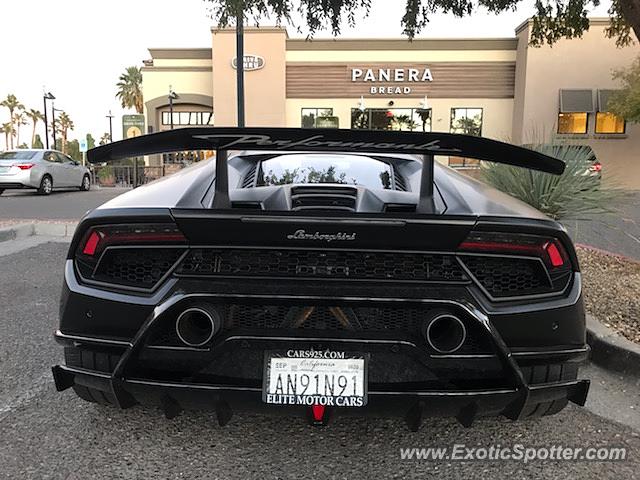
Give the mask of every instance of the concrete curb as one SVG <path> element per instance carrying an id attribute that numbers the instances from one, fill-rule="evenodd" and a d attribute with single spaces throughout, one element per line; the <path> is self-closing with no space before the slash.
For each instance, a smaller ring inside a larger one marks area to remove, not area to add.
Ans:
<path id="1" fill-rule="evenodd" d="M 606 369 L 621 373 L 640 377 L 640 346 L 621 336 L 601 323 L 591 315 L 587 315 L 587 341 L 591 348 L 591 353 L 590 358 L 592 362 Z"/>
<path id="2" fill-rule="evenodd" d="M 0 242 L 23 239 L 32 236 L 68 237 L 72 236 L 77 226 L 77 222 L 57 222 L 59 223 L 33 221 L 33 222 L 24 223 L 12 225 L 4 228 L 0 228 Z"/>
<path id="3" fill-rule="evenodd" d="M 22 239 L 34 234 L 34 227 L 32 223 L 25 223 L 23 224 L 18 224 L 8 227 L 0 229 L 0 242 Z"/>

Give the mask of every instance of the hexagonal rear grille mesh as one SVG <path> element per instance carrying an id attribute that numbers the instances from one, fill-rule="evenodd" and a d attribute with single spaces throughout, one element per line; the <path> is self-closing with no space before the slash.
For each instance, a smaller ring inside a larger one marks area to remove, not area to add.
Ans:
<path id="1" fill-rule="evenodd" d="M 193 276 L 279 277 L 284 278 L 324 278 L 351 280 L 425 281 L 448 282 L 466 282 L 467 278 L 455 257 L 451 255 L 411 253 L 396 253 L 328 250 L 222 249 L 195 249 L 188 254 L 177 270 L 178 275 Z"/>
<path id="2" fill-rule="evenodd" d="M 238 334 L 247 330 L 273 330 L 288 331 L 301 329 L 322 331 L 329 335 L 333 332 L 368 332 L 385 333 L 394 338 L 402 338 L 408 336 L 422 338 L 422 325 L 429 314 L 429 310 L 421 308 L 399 308 L 383 306 L 363 307 L 300 306 L 280 305 L 252 305 L 234 304 L 226 307 L 224 330 Z M 468 337 L 460 353 L 492 351 L 492 343 L 476 322 L 463 319 L 467 329 Z"/>
<path id="3" fill-rule="evenodd" d="M 462 260 L 469 270 L 489 293 L 494 297 L 504 297 L 530 295 L 553 292 L 553 288 L 549 281 L 544 267 L 539 261 L 532 259 L 501 257 L 475 256 L 463 256 Z"/>
<path id="4" fill-rule="evenodd" d="M 153 287 L 171 268 L 185 250 L 181 248 L 118 248 L 106 250 L 93 276 L 94 280 L 112 284 L 149 289 Z"/>

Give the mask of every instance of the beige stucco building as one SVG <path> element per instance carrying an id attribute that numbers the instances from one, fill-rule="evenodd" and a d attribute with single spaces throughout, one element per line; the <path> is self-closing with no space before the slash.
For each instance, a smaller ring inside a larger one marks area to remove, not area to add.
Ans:
<path id="1" fill-rule="evenodd" d="M 591 26 L 581 39 L 563 40 L 552 47 L 533 47 L 528 45 L 531 24 L 527 21 L 518 27 L 513 38 L 487 39 L 417 39 L 411 42 L 404 39 L 290 39 L 282 28 L 246 28 L 245 33 L 245 98 L 247 126 L 325 127 L 391 129 L 469 133 L 525 144 L 554 136 L 573 143 L 590 145 L 603 165 L 603 174 L 628 187 L 640 189 L 640 125 L 630 124 L 606 112 L 607 95 L 618 86 L 612 79 L 612 71 L 629 65 L 640 52 L 638 45 L 619 49 L 603 32 L 609 20 L 591 18 Z M 143 70 L 143 89 L 147 130 L 151 132 L 191 125 L 236 126 L 235 30 L 213 28 L 211 48 L 187 49 L 150 49 L 151 59 L 146 61 Z M 462 168 L 474 167 L 473 161 L 451 157 L 445 161 Z M 176 93 L 170 108 L 169 91 Z"/>

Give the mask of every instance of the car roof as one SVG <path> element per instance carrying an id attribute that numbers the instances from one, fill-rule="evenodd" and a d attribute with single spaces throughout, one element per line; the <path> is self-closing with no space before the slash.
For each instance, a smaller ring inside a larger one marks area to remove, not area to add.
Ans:
<path id="1" fill-rule="evenodd" d="M 39 152 L 41 153 L 51 151 L 59 153 L 64 154 L 63 152 L 53 149 L 35 149 L 31 148 L 33 149 L 18 149 L 8 150 L 0 153 L 9 153 L 30 152 L 34 152 L 38 153 Z"/>

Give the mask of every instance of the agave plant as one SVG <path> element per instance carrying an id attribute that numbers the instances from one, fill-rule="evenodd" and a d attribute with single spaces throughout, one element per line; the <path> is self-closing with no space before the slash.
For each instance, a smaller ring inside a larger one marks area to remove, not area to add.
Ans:
<path id="1" fill-rule="evenodd" d="M 614 182 L 601 182 L 600 176 L 593 174 L 591 169 L 594 165 L 595 155 L 590 147 L 582 145 L 544 144 L 528 145 L 529 148 L 562 160 L 566 166 L 565 172 L 560 176 L 499 164 L 482 164 L 482 179 L 498 189 L 529 204 L 553 219 L 576 219 L 582 216 L 603 213 L 611 213 L 620 205 L 627 192 L 615 186 Z"/>

